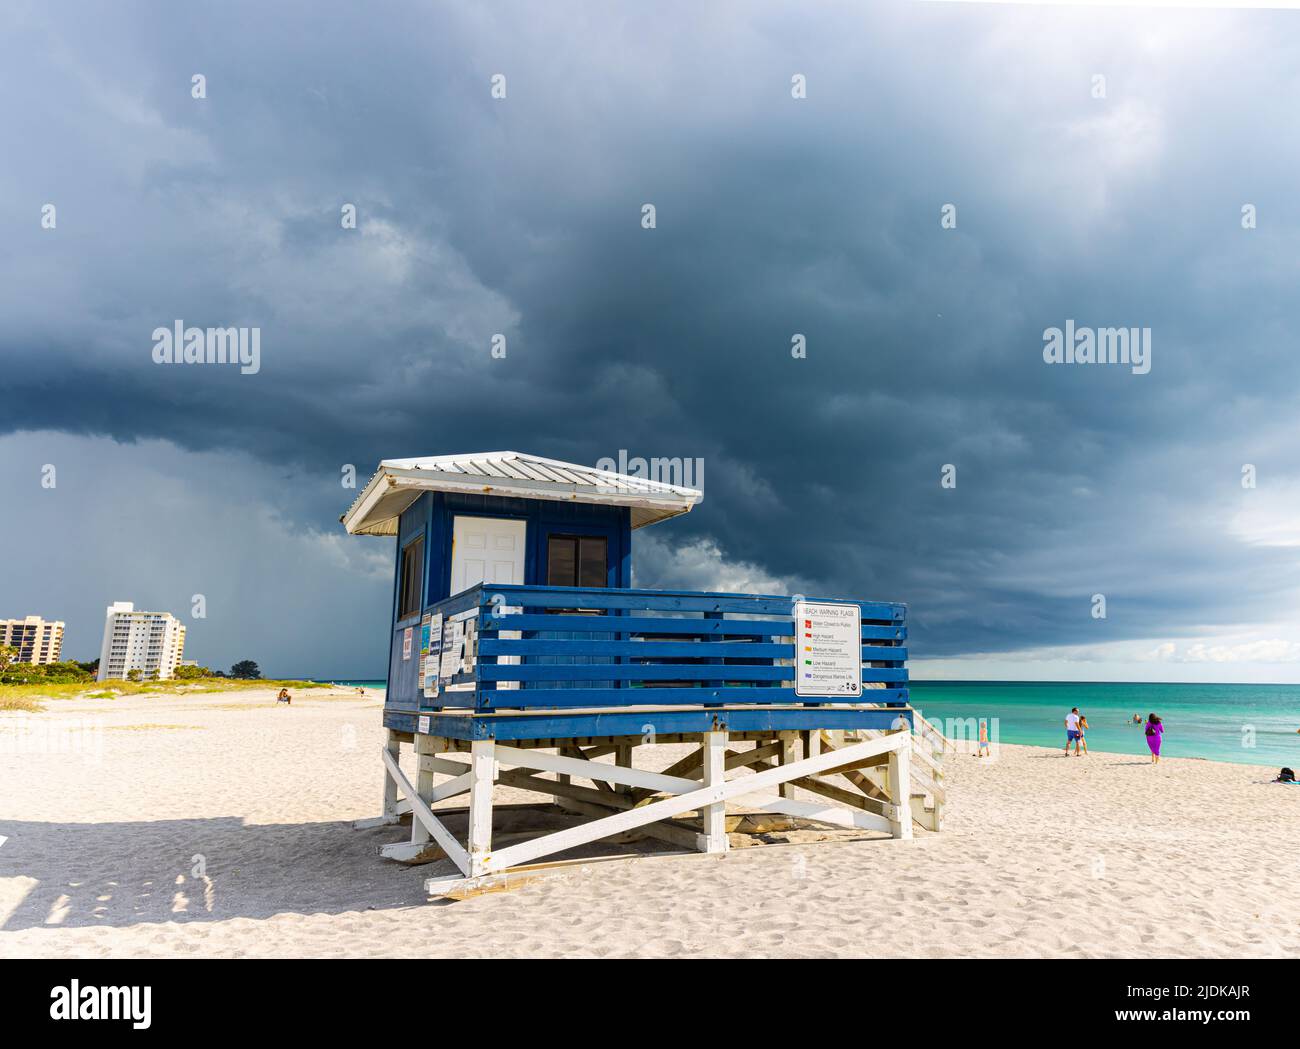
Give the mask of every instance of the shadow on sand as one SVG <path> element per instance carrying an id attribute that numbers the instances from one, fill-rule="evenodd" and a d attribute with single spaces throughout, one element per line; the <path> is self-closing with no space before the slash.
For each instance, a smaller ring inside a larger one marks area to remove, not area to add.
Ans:
<path id="1" fill-rule="evenodd" d="M 8 838 L 0 852 L 0 878 L 32 880 L 30 887 L 0 889 L 0 932 L 42 927 L 123 926 L 144 923 L 221 921 L 236 918 L 259 919 L 282 913 L 333 914 L 372 909 L 386 910 L 425 904 L 424 879 L 457 871 L 448 859 L 411 868 L 379 857 L 378 846 L 409 838 L 409 823 L 359 831 L 344 821 L 306 824 L 252 824 L 234 816 L 206 819 L 78 824 L 0 820 L 0 834 Z M 528 818 L 527 830 L 540 833 L 567 825 L 567 821 L 542 821 L 506 810 L 498 810 L 493 833 L 518 837 L 521 821 Z M 628 847 L 596 842 L 554 858 L 592 856 L 627 853 Z M 445 814 L 448 828 L 464 840 L 466 815 L 455 811 Z M 635 851 L 660 851 L 658 845 L 647 843 Z"/>

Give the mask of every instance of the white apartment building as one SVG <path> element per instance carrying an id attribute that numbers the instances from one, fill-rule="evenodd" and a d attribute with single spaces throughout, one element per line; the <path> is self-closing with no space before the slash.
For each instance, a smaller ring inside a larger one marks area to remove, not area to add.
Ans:
<path id="1" fill-rule="evenodd" d="M 47 664 L 59 662 L 65 624 L 61 621 L 47 621 L 39 616 L 30 615 L 22 619 L 0 620 L 0 646 L 11 646 L 19 650 L 18 662 L 34 664 Z"/>
<path id="2" fill-rule="evenodd" d="M 161 680 L 171 678 L 183 655 L 186 628 L 170 613 L 135 611 L 132 602 L 117 602 L 108 606 L 97 680 L 126 679 L 131 670 L 139 669 L 142 679 L 157 678 Z"/>

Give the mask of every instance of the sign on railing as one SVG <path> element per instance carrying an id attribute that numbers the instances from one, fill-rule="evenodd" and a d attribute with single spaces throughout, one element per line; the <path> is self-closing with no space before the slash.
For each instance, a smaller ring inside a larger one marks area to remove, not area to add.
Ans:
<path id="1" fill-rule="evenodd" d="M 795 692 L 798 697 L 858 697 L 862 689 L 862 666 L 861 611 L 857 604 L 800 601 L 795 604 L 796 677 Z"/>

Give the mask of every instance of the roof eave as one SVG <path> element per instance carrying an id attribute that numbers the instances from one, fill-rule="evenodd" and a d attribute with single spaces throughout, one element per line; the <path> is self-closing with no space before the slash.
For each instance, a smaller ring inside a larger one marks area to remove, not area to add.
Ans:
<path id="1" fill-rule="evenodd" d="M 642 493 L 586 491 L 583 487 L 513 479 L 495 479 L 491 481 L 438 471 L 386 467 L 376 472 L 354 504 L 340 519 L 348 534 L 395 535 L 401 510 L 375 521 L 368 520 L 378 503 L 394 489 L 408 489 L 412 491 L 446 491 L 630 507 L 634 512 L 634 530 L 687 512 L 702 499 L 702 493 L 688 489 L 677 489 L 669 493 Z M 637 510 L 650 512 L 638 515 Z"/>

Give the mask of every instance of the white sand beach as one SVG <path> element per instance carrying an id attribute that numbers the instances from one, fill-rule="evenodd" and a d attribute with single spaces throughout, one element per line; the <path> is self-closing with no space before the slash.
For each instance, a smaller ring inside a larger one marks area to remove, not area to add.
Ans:
<path id="1" fill-rule="evenodd" d="M 354 831 L 351 821 L 378 813 L 381 696 L 339 689 L 300 693 L 291 707 L 275 706 L 272 691 L 49 701 L 43 714 L 0 714 L 0 957 L 254 956 L 1036 956 L 1275 956 L 1300 954 L 1300 788 L 1268 784 L 1276 769 L 1182 759 L 1151 766 L 1146 758 L 1100 753 L 1079 760 L 1039 748 L 1002 746 L 995 761 L 949 757 L 947 827 L 909 842 L 878 839 L 736 849 L 724 858 L 650 855 L 554 870 L 514 890 L 454 902 L 427 902 L 422 883 L 449 863 L 407 868 L 379 858 L 376 846 L 405 837 L 404 827 Z"/>

